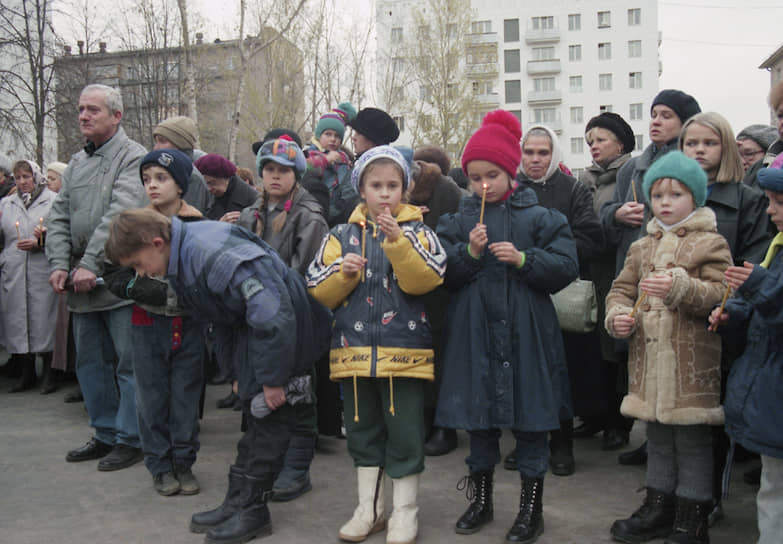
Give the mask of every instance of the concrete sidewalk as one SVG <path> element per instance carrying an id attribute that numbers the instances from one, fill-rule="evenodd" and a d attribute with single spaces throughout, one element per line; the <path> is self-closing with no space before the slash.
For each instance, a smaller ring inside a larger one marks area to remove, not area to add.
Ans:
<path id="1" fill-rule="evenodd" d="M 205 537 L 187 532 L 191 513 L 215 507 L 222 501 L 226 488 L 228 467 L 234 458 L 239 432 L 239 412 L 215 409 L 215 400 L 228 392 L 227 386 L 209 387 L 201 434 L 201 450 L 194 470 L 203 490 L 196 496 L 161 497 L 153 490 L 151 477 L 142 463 L 118 472 L 98 473 L 96 461 L 74 464 L 64 462 L 66 452 L 85 443 L 91 436 L 83 404 L 63 404 L 62 397 L 72 384 L 52 395 L 42 396 L 35 390 L 19 394 L 6 394 L 12 381 L 0 378 L 0 544 L 201 543 Z M 643 500 L 644 467 L 620 467 L 616 462 L 616 452 L 601 452 L 599 438 L 576 441 L 577 473 L 570 477 L 547 476 L 544 495 L 545 531 L 539 543 L 610 543 L 609 528 L 614 519 L 627 517 Z M 281 544 L 337 542 L 337 531 L 355 509 L 356 477 L 344 440 L 323 437 L 312 468 L 313 491 L 289 503 L 271 503 L 274 533 L 258 542 Z M 473 536 L 456 535 L 452 527 L 467 505 L 464 493 L 455 489 L 456 482 L 466 473 L 467 435 L 460 433 L 460 448 L 449 456 L 429 458 L 420 485 L 419 544 L 453 543 L 472 544 L 502 541 L 516 514 L 519 489 L 518 474 L 498 468 L 495 477 L 495 521 Z M 724 505 L 726 516 L 711 532 L 712 544 L 749 544 L 757 541 L 755 491 L 740 478 L 751 462 L 734 466 L 731 495 Z M 642 441 L 643 427 L 636 424 L 631 443 L 634 447 Z M 504 433 L 503 451 L 508 453 L 512 442 L 510 433 Z M 383 544 L 384 532 L 368 538 L 370 544 Z M 388 485 L 387 512 L 392 501 Z"/>

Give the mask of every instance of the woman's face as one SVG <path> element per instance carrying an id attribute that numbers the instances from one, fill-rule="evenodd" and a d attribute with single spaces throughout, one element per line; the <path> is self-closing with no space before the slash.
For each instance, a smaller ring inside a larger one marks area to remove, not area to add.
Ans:
<path id="1" fill-rule="evenodd" d="M 661 146 L 676 138 L 679 134 L 682 128 L 682 122 L 677 114 L 668 106 L 661 104 L 657 104 L 652 108 L 649 130 L 649 136 L 651 141 L 657 146 Z"/>
<path id="2" fill-rule="evenodd" d="M 62 179 L 59 173 L 58 173 L 53 170 L 47 170 L 47 183 L 48 189 L 56 193 L 59 192 L 62 185 Z"/>
<path id="3" fill-rule="evenodd" d="M 216 197 L 220 197 L 224 195 L 227 190 L 229 182 L 229 178 L 221 178 L 210 176 L 205 174 L 203 176 L 204 180 L 209 192 Z"/>
<path id="4" fill-rule="evenodd" d="M 737 141 L 738 150 L 741 158 L 744 170 L 746 171 L 754 164 L 764 156 L 765 150 L 757 143 L 751 139 L 742 139 Z"/>
<path id="5" fill-rule="evenodd" d="M 33 174 L 31 170 L 21 168 L 15 171 L 14 170 L 14 175 L 17 191 L 21 193 L 30 193 L 33 191 L 35 183 Z"/>
<path id="6" fill-rule="evenodd" d="M 522 165 L 527 176 L 532 179 L 539 179 L 543 178 L 549 168 L 552 158 L 552 143 L 548 137 L 541 135 L 534 135 L 527 138 L 522 148 Z"/>
<path id="7" fill-rule="evenodd" d="M 604 166 L 608 164 L 613 160 L 620 156 L 623 152 L 622 146 L 618 141 L 614 133 L 604 128 L 597 127 L 591 131 L 590 139 L 588 143 L 590 147 L 590 152 L 593 159 L 597 164 Z"/>
<path id="8" fill-rule="evenodd" d="M 358 155 L 374 147 L 375 147 L 374 143 L 365 136 L 354 129 L 351 138 L 353 146 L 354 153 Z"/>

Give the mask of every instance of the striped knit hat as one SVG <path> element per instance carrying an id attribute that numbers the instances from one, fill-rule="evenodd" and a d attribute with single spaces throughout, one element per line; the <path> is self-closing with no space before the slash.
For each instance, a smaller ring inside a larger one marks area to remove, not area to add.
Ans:
<path id="1" fill-rule="evenodd" d="M 321 116 L 316 126 L 315 133 L 315 138 L 320 138 L 323 132 L 328 129 L 335 130 L 341 139 L 344 137 L 346 124 L 356 116 L 356 111 L 350 102 L 342 102 L 335 108 Z"/>

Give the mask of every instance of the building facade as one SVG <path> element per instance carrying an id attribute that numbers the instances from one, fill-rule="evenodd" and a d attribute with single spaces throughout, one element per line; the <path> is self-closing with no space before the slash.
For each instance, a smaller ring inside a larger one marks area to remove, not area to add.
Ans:
<path id="1" fill-rule="evenodd" d="M 535 122 L 547 125 L 559 134 L 565 162 L 573 171 L 583 168 L 592 161 L 584 138 L 584 126 L 590 118 L 604 111 L 612 111 L 623 116 L 635 131 L 638 151 L 650 142 L 647 137 L 651 101 L 658 91 L 658 78 L 660 71 L 657 3 L 653 0 L 587 0 L 581 1 L 551 0 L 545 3 L 510 0 L 483 2 L 472 0 L 471 26 L 467 36 L 462 77 L 468 80 L 478 106 L 473 126 L 477 129 L 482 113 L 497 108 L 509 109 L 520 118 L 524 130 Z M 388 51 L 395 35 L 405 31 L 406 14 L 414 4 L 406 0 L 380 0 L 376 9 L 378 52 Z M 395 111 L 392 104 L 392 115 L 399 118 L 411 114 L 407 111 Z M 404 129 L 400 140 L 408 145 L 411 140 Z"/>
<path id="2" fill-rule="evenodd" d="M 774 87 L 778 82 L 783 81 L 783 46 L 781 46 L 766 59 L 764 61 L 758 68 L 767 70 L 770 74 L 770 88 Z M 774 111 L 771 111 L 770 118 L 771 125 L 776 126 L 777 124 L 777 117 Z"/>
<path id="3" fill-rule="evenodd" d="M 108 52 L 104 43 L 95 53 L 85 52 L 80 42 L 77 51 L 66 45 L 63 55 L 56 59 L 58 148 L 61 159 L 66 161 L 84 145 L 76 120 L 76 106 L 81 89 L 87 84 L 98 83 L 120 88 L 124 103 L 123 126 L 131 138 L 151 149 L 153 143 L 152 130 L 160 121 L 172 116 L 187 114 L 184 92 L 184 53 L 180 47 L 130 51 Z M 241 107 L 236 157 L 237 165 L 255 169 L 255 159 L 250 145 L 259 139 L 271 128 L 282 126 L 296 128 L 303 124 L 304 115 L 302 52 L 290 42 L 280 37 L 248 60 L 245 97 Z M 236 118 L 235 107 L 241 62 L 238 41 L 217 41 L 205 44 L 198 33 L 192 51 L 194 66 L 200 149 L 228 156 L 230 129 Z M 269 36 L 263 36 L 264 43 L 269 43 Z"/>

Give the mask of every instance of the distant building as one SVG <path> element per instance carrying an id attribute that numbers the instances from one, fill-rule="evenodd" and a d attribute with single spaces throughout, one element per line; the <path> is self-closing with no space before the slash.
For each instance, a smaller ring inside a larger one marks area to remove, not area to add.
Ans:
<path id="1" fill-rule="evenodd" d="M 517 0 L 495 0 L 491 2 L 472 0 L 473 20 L 465 55 L 464 77 L 470 80 L 481 113 L 498 108 L 510 110 L 520 118 L 524 130 L 533 123 L 547 124 L 559 134 L 566 164 L 573 170 L 583 168 L 592 162 L 584 138 L 584 127 L 589 119 L 603 111 L 612 111 L 623 116 L 635 131 L 638 151 L 649 143 L 647 136 L 651 101 L 657 93 L 660 69 L 657 1 L 653 0 L 602 0 L 530 2 Z M 376 15 L 378 51 L 387 51 L 399 36 L 415 30 L 404 27 L 411 22 L 407 12 L 426 3 L 407 0 L 378 0 Z M 404 111 L 390 111 L 398 119 L 411 114 Z M 409 142 L 403 129 L 400 140 L 404 144 Z M 480 115 L 476 115 L 475 124 L 478 128 Z M 433 20 L 438 14 L 428 14 Z"/>
<path id="2" fill-rule="evenodd" d="M 110 52 L 102 42 L 98 52 L 84 52 L 84 43 L 78 42 L 78 53 L 66 44 L 63 56 L 55 58 L 55 72 L 57 80 L 57 117 L 59 156 L 66 161 L 85 144 L 78 130 L 76 107 L 80 90 L 89 83 L 100 83 L 121 89 L 124 104 L 123 127 L 131 138 L 151 149 L 153 143 L 152 130 L 162 119 L 187 113 L 184 95 L 184 53 L 181 47 Z M 241 107 L 240 128 L 237 144 L 237 164 L 255 169 L 251 145 L 270 129 L 279 126 L 295 128 L 303 124 L 304 114 L 302 52 L 288 40 L 280 38 L 249 60 L 245 99 Z M 194 62 L 200 150 L 228 155 L 230 128 L 233 122 L 240 61 L 238 41 L 217 41 L 204 44 L 200 32 L 192 49 Z M 273 36 L 271 28 L 262 39 L 267 40 Z"/>
<path id="3" fill-rule="evenodd" d="M 770 87 L 783 80 L 783 46 L 781 46 L 764 61 L 759 67 L 761 69 L 766 69 L 770 74 Z M 777 118 L 774 112 L 771 112 L 771 124 L 775 127 L 777 124 Z"/>

